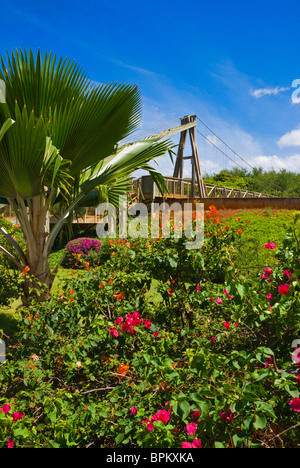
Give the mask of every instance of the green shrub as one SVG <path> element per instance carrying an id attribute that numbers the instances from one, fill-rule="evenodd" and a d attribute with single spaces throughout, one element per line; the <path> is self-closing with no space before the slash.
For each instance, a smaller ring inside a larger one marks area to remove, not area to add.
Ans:
<path id="1" fill-rule="evenodd" d="M 0 385 L 0 406 L 6 410 L 0 412 L 0 445 L 14 444 L 18 447 L 34 447 L 167 448 L 196 447 L 212 448 L 297 447 L 299 418 L 299 370 L 297 351 L 292 345 L 300 336 L 299 239 L 296 228 L 297 217 L 280 247 L 266 243 L 265 255 L 276 259 L 274 266 L 258 271 L 256 275 L 242 275 L 232 260 L 242 236 L 233 228 L 227 230 L 208 220 L 205 246 L 200 251 L 186 251 L 180 239 L 105 241 L 107 260 L 93 269 L 84 259 L 81 265 L 85 272 L 77 272 L 64 282 L 49 302 L 25 309 L 14 342 L 7 345 L 7 363 L 1 364 Z M 150 291 L 154 277 L 158 294 L 155 301 Z"/>

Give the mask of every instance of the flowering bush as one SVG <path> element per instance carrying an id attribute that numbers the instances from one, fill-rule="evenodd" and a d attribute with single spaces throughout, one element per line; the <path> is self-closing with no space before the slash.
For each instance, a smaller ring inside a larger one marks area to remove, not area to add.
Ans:
<path id="1" fill-rule="evenodd" d="M 232 259 L 238 252 L 238 243 L 243 234 L 233 229 L 220 228 L 216 209 L 211 209 L 207 217 L 205 246 L 197 252 L 184 249 L 184 239 L 132 239 L 103 242 L 101 249 L 105 249 L 106 261 L 93 269 L 83 254 L 78 261 L 86 276 L 76 273 L 53 293 L 51 301 L 24 309 L 18 332 L 13 341 L 7 344 L 7 362 L 1 365 L 0 384 L 0 400 L 6 411 L 1 411 L 0 439 L 3 447 L 86 447 L 119 448 L 124 447 L 207 448 L 296 447 L 298 443 L 300 366 L 293 343 L 300 338 L 299 237 L 294 223 L 288 230 L 282 246 L 266 247 L 266 252 L 276 256 L 276 264 L 267 265 L 255 274 L 246 275 L 238 269 Z"/>
<path id="2" fill-rule="evenodd" d="M 77 239 L 73 240 L 66 245 L 66 253 L 65 258 L 63 264 L 68 268 L 77 268 L 80 264 L 80 260 L 81 258 L 88 262 L 92 264 L 94 258 L 98 257 L 102 243 L 98 239 L 82 238 Z"/>

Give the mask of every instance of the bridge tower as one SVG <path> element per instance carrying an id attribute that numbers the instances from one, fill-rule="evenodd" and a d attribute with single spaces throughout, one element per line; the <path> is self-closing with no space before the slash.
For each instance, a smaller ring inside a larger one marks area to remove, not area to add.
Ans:
<path id="1" fill-rule="evenodd" d="M 201 198 L 207 198 L 207 193 L 206 188 L 202 178 L 199 155 L 198 150 L 196 138 L 196 123 L 197 115 L 190 115 L 180 119 L 181 121 L 181 126 L 184 127 L 180 133 L 180 140 L 174 170 L 173 177 L 183 179 L 183 170 L 184 160 L 190 160 L 192 168 L 192 183 L 191 196 L 195 198 L 196 192 L 196 182 L 198 187 L 198 196 Z M 184 156 L 184 152 L 187 138 L 187 134 L 189 131 L 190 142 L 191 146 L 192 154 L 191 156 Z"/>

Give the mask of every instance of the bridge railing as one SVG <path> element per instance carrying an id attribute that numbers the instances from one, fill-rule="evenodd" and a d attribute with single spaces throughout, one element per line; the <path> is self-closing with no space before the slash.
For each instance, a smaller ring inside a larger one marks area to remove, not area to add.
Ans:
<path id="1" fill-rule="evenodd" d="M 205 184 L 207 198 L 276 198 L 275 196 L 264 193 L 242 189 L 231 188 L 212 184 Z M 150 176 L 143 176 L 133 181 L 132 192 L 136 194 L 136 199 L 141 200 L 152 200 L 157 197 L 161 197 L 161 195 L 158 188 Z M 192 197 L 192 179 L 183 179 L 172 177 L 164 177 L 165 183 L 169 193 L 165 196 L 168 198 L 176 198 L 183 199 Z M 195 197 L 199 196 L 198 188 L 196 183 L 195 192 Z"/>

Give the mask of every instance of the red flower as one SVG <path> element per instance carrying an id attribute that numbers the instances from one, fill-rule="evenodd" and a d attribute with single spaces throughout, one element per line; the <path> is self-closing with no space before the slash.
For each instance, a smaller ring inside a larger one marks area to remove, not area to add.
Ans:
<path id="1" fill-rule="evenodd" d="M 187 442 L 183 442 L 182 444 L 182 448 L 202 448 L 201 440 L 200 440 L 196 438 L 195 438 L 192 443 Z"/>
<path id="2" fill-rule="evenodd" d="M 226 413 L 221 413 L 220 415 L 221 419 L 224 419 L 228 424 L 231 423 L 234 418 L 234 413 L 232 413 L 231 409 L 229 408 L 231 407 L 229 407 Z"/>
<path id="3" fill-rule="evenodd" d="M 269 242 L 266 244 L 264 244 L 264 247 L 267 249 L 274 249 L 276 248 L 276 244 L 273 242 Z"/>
<path id="4" fill-rule="evenodd" d="M 115 324 L 118 325 L 122 323 L 123 321 L 123 317 L 121 316 L 119 317 L 115 320 Z"/>
<path id="5" fill-rule="evenodd" d="M 195 434 L 197 430 L 197 426 L 194 422 L 190 423 L 186 425 L 186 429 L 189 435 L 193 435 Z"/>
<path id="6" fill-rule="evenodd" d="M 278 292 L 283 295 L 289 294 L 288 293 L 290 287 L 289 284 L 285 284 L 283 285 L 279 285 L 278 288 Z"/>
<path id="7" fill-rule="evenodd" d="M 291 407 L 295 412 L 300 412 L 300 398 L 296 398 L 298 397 L 295 398 L 289 402 L 289 404 Z"/>
<path id="8" fill-rule="evenodd" d="M 13 448 L 14 446 L 14 441 L 10 439 L 8 439 L 6 443 L 7 447 L 9 448 Z"/>
<path id="9" fill-rule="evenodd" d="M 227 322 L 224 322 L 224 326 L 228 331 L 230 327 L 230 322 L 229 321 L 225 321 Z"/>
<path id="10" fill-rule="evenodd" d="M 294 272 L 288 270 L 284 270 L 283 272 L 284 276 L 286 276 L 289 280 L 291 278 L 291 274 Z"/>
<path id="11" fill-rule="evenodd" d="M 273 272 L 270 268 L 266 268 L 265 271 L 265 273 L 260 277 L 264 279 L 269 277 Z"/>
<path id="12" fill-rule="evenodd" d="M 117 329 L 114 327 L 109 329 L 109 333 L 114 337 L 117 338 L 119 336 L 118 333 Z"/>
<path id="13" fill-rule="evenodd" d="M 13 421 L 15 421 L 20 420 L 24 418 L 25 414 L 21 412 L 14 412 L 12 415 Z"/>
<path id="14" fill-rule="evenodd" d="M 11 410 L 11 405 L 5 404 L 4 404 L 2 408 L 0 410 L 3 411 L 4 414 L 6 414 L 10 412 Z"/>
<path id="15" fill-rule="evenodd" d="M 269 292 L 266 296 L 266 297 L 268 301 L 269 303 L 272 298 L 272 294 L 270 293 Z"/>
<path id="16" fill-rule="evenodd" d="M 156 415 L 152 416 L 151 420 L 158 420 L 164 423 L 168 422 L 170 418 L 170 412 L 169 412 L 165 410 L 159 410 Z"/>

